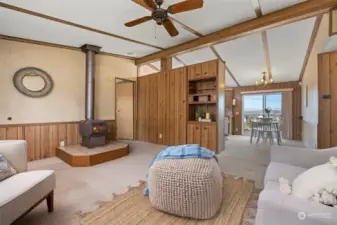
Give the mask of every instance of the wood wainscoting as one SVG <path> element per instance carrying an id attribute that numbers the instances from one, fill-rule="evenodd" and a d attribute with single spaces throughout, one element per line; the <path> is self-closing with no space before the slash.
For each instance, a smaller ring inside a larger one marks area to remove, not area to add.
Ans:
<path id="1" fill-rule="evenodd" d="M 285 89 L 293 89 L 292 100 L 292 118 L 293 116 L 292 123 L 293 121 L 292 128 L 292 140 L 302 140 L 302 107 L 301 103 L 302 99 L 301 91 L 301 87 L 298 82 L 284 82 L 282 83 L 274 83 L 266 85 L 250 86 L 246 86 L 235 88 L 233 88 L 233 91 L 236 104 L 233 106 L 234 126 L 234 134 L 241 135 L 242 129 L 242 92 L 246 92 L 271 91 L 276 90 L 274 91 Z"/>
<path id="2" fill-rule="evenodd" d="M 26 124 L 14 124 L 0 125 L 0 140 L 26 140 L 28 144 L 27 149 L 27 156 L 29 161 L 42 159 L 55 156 L 56 152 L 56 149 L 59 145 L 60 141 L 64 140 L 66 145 L 72 145 L 81 143 L 81 137 L 79 134 L 79 121 L 75 121 L 71 122 L 42 123 Z M 109 120 L 108 123 L 109 130 L 108 137 L 109 140 L 116 140 L 116 126 L 114 120 Z"/>

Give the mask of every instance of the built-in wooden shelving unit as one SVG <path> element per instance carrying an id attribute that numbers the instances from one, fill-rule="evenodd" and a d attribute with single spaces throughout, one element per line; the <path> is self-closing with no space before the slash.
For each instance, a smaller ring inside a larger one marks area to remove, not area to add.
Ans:
<path id="1" fill-rule="evenodd" d="M 223 118 L 224 108 L 219 111 L 220 107 L 224 107 L 224 104 L 218 101 L 225 101 L 220 89 L 224 89 L 224 79 L 225 67 L 224 63 L 218 60 L 215 60 L 199 64 L 192 65 L 188 67 L 188 113 L 187 142 L 190 143 L 198 144 L 213 151 L 218 152 L 223 148 L 223 139 L 219 132 L 223 133 Z M 218 97 L 220 92 L 220 98 Z"/>

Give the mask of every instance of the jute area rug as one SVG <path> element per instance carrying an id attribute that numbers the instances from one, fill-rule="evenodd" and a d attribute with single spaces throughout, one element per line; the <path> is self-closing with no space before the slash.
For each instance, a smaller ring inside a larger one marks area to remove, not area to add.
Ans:
<path id="1" fill-rule="evenodd" d="M 80 223 L 83 225 L 113 225 L 117 224 L 124 225 L 162 225 L 166 224 L 183 225 L 194 225 L 198 224 L 207 225 L 253 225 L 256 213 L 256 203 L 260 192 L 254 188 L 254 183 L 244 180 L 235 178 L 228 176 L 224 176 L 223 200 L 222 205 L 217 215 L 213 218 L 209 220 L 197 220 L 179 217 L 162 212 L 157 210 L 151 206 L 148 197 L 143 196 L 143 190 L 146 184 L 143 182 L 137 187 L 129 189 L 127 193 L 117 196 L 110 202 L 102 203 L 98 209 L 90 213 L 79 215 L 81 216 Z"/>

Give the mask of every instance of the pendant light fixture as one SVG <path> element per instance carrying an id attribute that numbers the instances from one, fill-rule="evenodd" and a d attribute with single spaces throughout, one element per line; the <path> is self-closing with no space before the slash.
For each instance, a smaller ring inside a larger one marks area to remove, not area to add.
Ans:
<path id="1" fill-rule="evenodd" d="M 256 85 L 267 85 L 268 83 L 272 83 L 274 82 L 272 78 L 268 79 L 265 71 L 264 73 L 263 71 L 262 76 L 260 80 L 256 80 Z"/>

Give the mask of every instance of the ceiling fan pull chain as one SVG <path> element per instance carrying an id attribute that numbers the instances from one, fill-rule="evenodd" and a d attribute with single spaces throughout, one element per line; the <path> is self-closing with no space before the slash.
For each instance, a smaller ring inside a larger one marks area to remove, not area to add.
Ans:
<path id="1" fill-rule="evenodd" d="M 154 24 L 155 30 L 155 40 L 157 40 L 157 28 L 156 24 Z"/>

